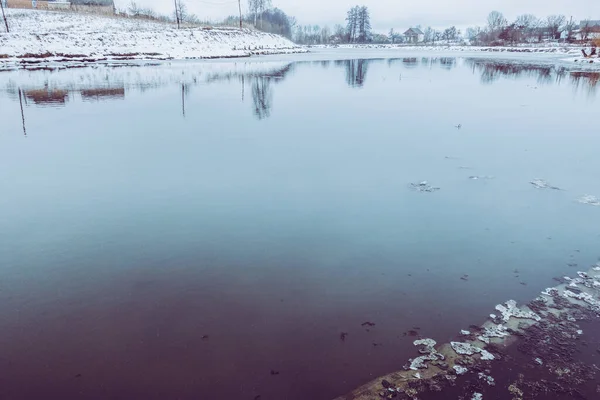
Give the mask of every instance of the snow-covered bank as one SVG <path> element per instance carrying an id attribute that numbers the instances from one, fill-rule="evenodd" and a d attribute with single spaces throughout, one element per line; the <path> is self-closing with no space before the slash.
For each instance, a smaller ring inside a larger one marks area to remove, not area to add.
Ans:
<path id="1" fill-rule="evenodd" d="M 0 65 L 22 65 L 66 61 L 104 61 L 130 59 L 172 59 L 244 57 L 254 55 L 306 52 L 307 50 L 280 36 L 246 29 L 210 28 L 195 28 L 177 29 L 174 25 L 151 21 L 66 12 L 59 12 L 6 9 L 11 32 L 0 34 Z"/>
<path id="2" fill-rule="evenodd" d="M 456 45 L 403 45 L 381 44 L 344 44 L 342 45 L 321 45 L 312 47 L 319 48 L 374 49 L 394 49 L 410 51 L 420 50 L 421 51 L 446 52 L 452 51 L 461 52 L 478 52 L 501 53 L 554 53 L 576 55 L 581 55 L 581 46 L 565 45 L 558 44 L 554 45 L 546 44 L 542 46 L 538 45 L 502 46 L 478 46 Z"/>

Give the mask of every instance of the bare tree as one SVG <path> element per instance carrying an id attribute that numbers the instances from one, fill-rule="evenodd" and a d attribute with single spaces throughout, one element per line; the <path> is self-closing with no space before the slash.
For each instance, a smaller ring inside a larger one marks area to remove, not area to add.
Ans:
<path id="1" fill-rule="evenodd" d="M 347 23 L 347 29 L 346 27 L 347 32 L 348 42 L 353 43 L 357 35 L 358 21 L 358 6 L 357 6 L 350 9 L 347 13 L 346 21 Z"/>
<path id="2" fill-rule="evenodd" d="M 445 29 L 443 33 L 442 34 L 442 39 L 446 40 L 448 42 L 456 40 L 458 37 L 458 31 L 456 27 L 452 25 L 452 27 Z"/>
<path id="3" fill-rule="evenodd" d="M 424 36 L 423 39 L 424 43 L 427 43 L 432 41 L 433 37 L 433 30 L 431 27 L 427 27 L 423 32 L 424 32 Z"/>
<path id="4" fill-rule="evenodd" d="M 0 0 L 0 6 L 2 13 L 3 18 L 7 34 L 8 33 L 10 33 L 9 27 L 8 24 L 4 10 L 4 7 L 3 0 Z"/>
<path id="5" fill-rule="evenodd" d="M 330 28 L 326 26 L 322 28 L 320 33 L 321 37 L 321 43 L 327 44 L 329 41 L 331 34 Z"/>
<path id="6" fill-rule="evenodd" d="M 518 32 L 520 36 L 520 40 L 526 40 L 534 36 L 535 30 L 540 26 L 540 22 L 537 17 L 532 14 L 523 14 L 518 16 L 514 23 L 515 28 Z"/>
<path id="7" fill-rule="evenodd" d="M 241 1 L 242 0 L 238 0 L 239 14 L 239 24 L 241 30 L 243 28 L 242 19 Z"/>
<path id="8" fill-rule="evenodd" d="M 470 43 L 472 44 L 480 41 L 481 29 L 480 27 L 470 27 L 466 29 L 466 36 Z"/>
<path id="9" fill-rule="evenodd" d="M 580 31 L 581 39 L 584 41 L 588 40 L 590 33 L 591 35 L 592 30 L 591 23 L 590 25 L 590 20 L 588 19 L 589 20 L 581 21 L 580 27 Z"/>
<path id="10" fill-rule="evenodd" d="M 495 39 L 507 24 L 507 20 L 502 13 L 496 11 L 492 11 L 488 16 L 487 21 L 489 32 Z"/>
<path id="11" fill-rule="evenodd" d="M 564 30 L 567 34 L 567 38 L 566 38 L 568 42 L 572 42 L 574 39 L 574 33 L 577 26 L 577 25 L 574 20 L 573 22 L 573 18 L 571 15 L 570 20 L 566 22 L 564 26 Z"/>
<path id="12" fill-rule="evenodd" d="M 258 13 L 260 5 L 259 4 L 259 0 L 248 0 L 248 6 L 250 11 L 253 15 L 254 19 L 254 25 L 256 28 L 257 23 Z"/>
<path id="13" fill-rule="evenodd" d="M 175 17 L 178 29 L 180 28 L 180 23 L 181 21 L 178 10 L 178 1 L 176 0 L 174 0 L 175 8 Z"/>
<path id="14" fill-rule="evenodd" d="M 359 8 L 358 15 L 358 29 L 359 33 L 358 38 L 359 42 L 364 43 L 370 40 L 371 36 L 371 31 L 370 14 L 368 9 L 365 5 Z"/>
<path id="15" fill-rule="evenodd" d="M 552 15 L 547 17 L 547 26 L 551 34 L 553 39 L 560 39 L 562 28 L 566 21 L 565 15 Z"/>

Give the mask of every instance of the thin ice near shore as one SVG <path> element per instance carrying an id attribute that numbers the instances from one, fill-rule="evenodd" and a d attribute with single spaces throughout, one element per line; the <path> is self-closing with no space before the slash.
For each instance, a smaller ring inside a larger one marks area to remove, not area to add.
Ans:
<path id="1" fill-rule="evenodd" d="M 509 346 L 517 343 L 525 348 L 531 343 L 538 343 L 533 351 L 533 361 L 538 365 L 545 365 L 544 360 L 536 355 L 540 334 L 545 337 L 557 335 L 562 342 L 566 336 L 574 339 L 583 332 L 575 322 L 585 314 L 593 318 L 600 318 L 600 261 L 587 272 L 580 271 L 575 278 L 565 277 L 560 285 L 545 289 L 540 296 L 526 306 L 517 307 L 517 303 L 512 300 L 496 306 L 496 311 L 500 314 L 491 314 L 490 319 L 477 329 L 462 330 L 457 341 L 439 345 L 432 339 L 419 339 L 414 342 L 422 355 L 409 361 L 402 371 L 398 371 L 379 378 L 336 400 L 417 399 L 419 394 L 428 387 L 435 386 L 439 389 L 444 384 L 452 385 L 459 376 L 477 372 L 478 378 L 490 386 L 495 386 L 495 381 L 492 376 L 477 371 L 487 368 L 502 357 L 502 351 Z M 523 399 L 523 392 L 516 386 L 512 385 L 507 389 L 515 398 Z M 482 398 L 482 393 L 470 392 L 469 398 Z M 563 370 L 568 370 L 568 360 L 564 360 L 565 365 Z M 561 360 L 552 360 L 553 364 L 561 363 Z M 565 321 L 559 325 L 556 321 Z"/>
<path id="2" fill-rule="evenodd" d="M 10 9 L 6 10 L 11 32 L 0 35 L 0 64 L 28 64 L 77 61 L 98 62 L 110 60 L 216 58 L 244 57 L 255 55 L 306 52 L 304 48 L 298 46 L 282 36 L 247 29 L 219 28 L 191 28 L 177 29 L 173 24 L 127 18 L 75 13 Z"/>

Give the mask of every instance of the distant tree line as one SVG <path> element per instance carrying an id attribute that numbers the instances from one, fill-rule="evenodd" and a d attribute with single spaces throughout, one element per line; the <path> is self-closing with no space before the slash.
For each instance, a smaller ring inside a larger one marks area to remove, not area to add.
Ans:
<path id="1" fill-rule="evenodd" d="M 419 41 L 428 44 L 442 43 L 447 44 L 495 45 L 529 43 L 564 40 L 565 42 L 588 41 L 597 30 L 589 21 L 582 21 L 580 25 L 571 18 L 567 19 L 564 15 L 551 15 L 544 18 L 539 18 L 531 14 L 520 14 L 514 21 L 510 21 L 499 11 L 489 12 L 485 26 L 470 27 L 463 33 L 454 26 L 441 30 L 428 27 L 421 31 L 420 25 L 415 27 L 423 34 Z M 328 26 L 310 25 L 299 25 L 294 17 L 277 8 L 272 8 L 271 0 L 247 0 L 248 12 L 245 16 L 241 12 L 241 0 L 239 0 L 240 15 L 227 17 L 222 23 L 231 26 L 250 26 L 262 31 L 281 35 L 293 40 L 297 43 L 309 45 L 355 43 L 388 43 L 395 44 L 404 42 L 403 35 L 391 29 L 387 35 L 372 32 L 371 17 L 368 7 L 356 5 L 347 11 L 344 24 L 336 24 L 331 30 Z M 184 0 L 173 0 L 174 11 L 172 16 L 160 16 L 151 9 L 138 6 L 135 0 L 131 2 L 126 11 L 120 13 L 131 17 L 174 22 L 178 24 L 196 25 L 202 23 L 197 16 L 189 12 Z"/>
<path id="2" fill-rule="evenodd" d="M 582 21 L 581 27 L 574 21 L 572 17 L 568 19 L 563 15 L 551 15 L 545 18 L 539 18 L 531 14 L 523 14 L 518 16 L 514 21 L 510 22 L 506 19 L 502 13 L 498 11 L 492 11 L 488 16 L 486 26 L 468 28 L 465 35 L 471 44 L 485 44 L 489 45 L 500 44 L 535 43 L 535 42 L 554 41 L 564 40 L 566 42 L 572 43 L 578 40 L 587 41 L 593 31 L 593 28 L 588 21 Z M 578 32 L 579 37 L 575 36 Z"/>

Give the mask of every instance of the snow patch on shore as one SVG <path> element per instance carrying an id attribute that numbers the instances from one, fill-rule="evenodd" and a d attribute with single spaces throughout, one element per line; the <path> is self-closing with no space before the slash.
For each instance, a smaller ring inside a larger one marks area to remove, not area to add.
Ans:
<path id="1" fill-rule="evenodd" d="M 6 9 L 11 29 L 10 33 L 0 35 L 0 52 L 5 58 L 0 58 L 0 63 L 14 62 L 18 59 L 22 62 L 28 59 L 38 59 L 42 55 L 49 61 L 65 61 L 60 59 L 81 57 L 146 59 L 167 58 L 179 59 L 200 58 L 240 57 L 262 54 L 270 54 L 306 52 L 304 48 L 298 46 L 282 36 L 246 29 L 218 28 L 192 28 L 178 29 L 173 24 L 109 16 L 63 12 Z"/>

